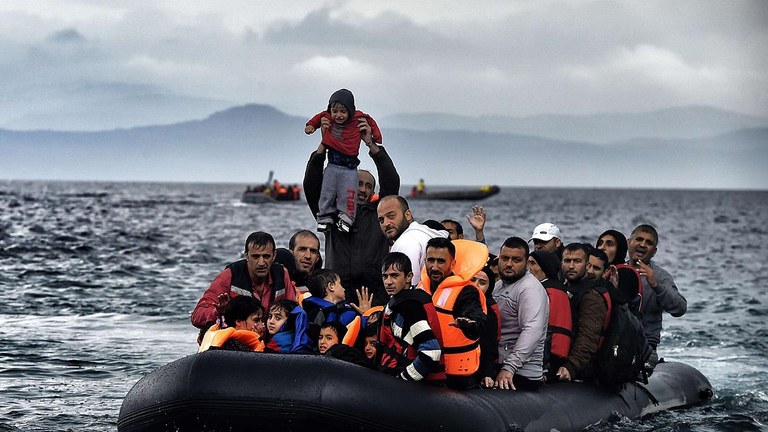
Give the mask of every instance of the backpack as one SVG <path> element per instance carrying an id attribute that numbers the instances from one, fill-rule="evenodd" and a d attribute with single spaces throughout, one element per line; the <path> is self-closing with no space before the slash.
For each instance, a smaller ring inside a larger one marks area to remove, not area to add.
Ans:
<path id="1" fill-rule="evenodd" d="M 646 340 L 641 320 L 634 311 L 634 301 L 627 302 L 627 296 L 614 296 L 615 290 L 609 290 L 613 306 L 611 310 L 610 323 L 607 329 L 604 341 L 595 358 L 595 379 L 600 386 L 611 391 L 619 391 L 626 383 L 637 382 L 648 383 L 648 372 L 644 365 L 653 351 Z M 620 277 L 635 278 L 640 282 L 635 269 L 630 269 L 620 272 Z"/>

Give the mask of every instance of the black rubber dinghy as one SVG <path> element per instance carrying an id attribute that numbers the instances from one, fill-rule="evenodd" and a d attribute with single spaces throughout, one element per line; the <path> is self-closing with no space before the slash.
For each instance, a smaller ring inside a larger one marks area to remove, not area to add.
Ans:
<path id="1" fill-rule="evenodd" d="M 698 370 L 684 363 L 659 363 L 645 390 L 631 384 L 619 394 L 610 393 L 585 384 L 567 383 L 545 386 L 537 392 L 508 391 L 481 389 L 462 392 L 401 381 L 372 370 L 324 356 L 267 354 L 229 351 L 207 351 L 177 360 L 158 369 L 137 382 L 124 399 L 118 419 L 118 432 L 154 431 L 312 431 L 387 431 L 448 431 L 468 432 L 579 430 L 617 413 L 630 418 L 637 418 L 663 410 L 686 407 L 705 401 L 712 396 L 711 384 Z"/>

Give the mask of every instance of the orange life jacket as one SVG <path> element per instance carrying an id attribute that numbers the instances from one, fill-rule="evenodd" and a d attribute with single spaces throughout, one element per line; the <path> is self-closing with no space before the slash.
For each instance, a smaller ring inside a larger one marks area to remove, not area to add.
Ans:
<path id="1" fill-rule="evenodd" d="M 360 332 L 362 329 L 362 317 L 367 317 L 376 312 L 379 312 L 383 310 L 383 306 L 376 306 L 369 309 L 361 316 L 356 316 L 347 326 L 347 331 L 341 343 L 350 346 L 354 346 L 358 339 Z"/>
<path id="2" fill-rule="evenodd" d="M 453 314 L 455 303 L 460 293 L 466 286 L 470 286 L 477 290 L 483 312 L 487 314 L 487 310 L 485 294 L 478 288 L 468 281 L 481 270 L 488 258 L 488 250 L 486 246 L 479 242 L 461 239 L 452 241 L 456 247 L 454 274 L 448 277 L 432 292 L 429 279 L 426 273 L 426 266 L 422 272 L 421 287 L 431 295 L 437 312 L 441 330 L 443 353 L 445 360 L 446 374 L 451 375 L 464 376 L 473 375 L 480 367 L 480 350 L 479 339 L 468 339 L 459 328 L 449 325 L 455 320 Z"/>
<path id="3" fill-rule="evenodd" d="M 238 341 L 254 351 L 263 351 L 264 344 L 261 340 L 259 335 L 255 332 L 247 330 L 238 330 L 233 327 L 229 327 L 224 329 L 219 329 L 218 325 L 214 324 L 205 334 L 201 342 L 198 352 L 206 351 L 212 347 L 219 348 L 223 346 L 225 342 L 232 338 Z"/>

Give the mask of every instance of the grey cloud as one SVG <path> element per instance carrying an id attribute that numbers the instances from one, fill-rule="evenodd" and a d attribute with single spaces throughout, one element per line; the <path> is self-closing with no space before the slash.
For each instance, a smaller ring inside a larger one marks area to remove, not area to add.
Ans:
<path id="1" fill-rule="evenodd" d="M 363 18 L 354 25 L 331 17 L 332 9 L 322 8 L 309 14 L 297 24 L 281 23 L 273 26 L 266 31 L 263 39 L 265 43 L 295 44 L 336 49 L 347 47 L 363 48 L 373 50 L 418 52 L 449 46 L 464 46 L 461 41 L 444 36 L 439 33 L 419 26 L 403 15 L 393 12 L 386 12 L 372 18 Z"/>
<path id="2" fill-rule="evenodd" d="M 86 39 L 75 29 L 71 28 L 57 31 L 49 35 L 46 39 L 51 42 L 58 43 L 75 43 L 82 42 Z"/>

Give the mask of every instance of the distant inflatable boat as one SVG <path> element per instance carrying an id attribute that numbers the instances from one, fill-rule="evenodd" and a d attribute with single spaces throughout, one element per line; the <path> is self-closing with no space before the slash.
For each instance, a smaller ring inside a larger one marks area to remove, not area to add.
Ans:
<path id="1" fill-rule="evenodd" d="M 480 389 L 461 392 L 401 381 L 381 373 L 325 356 L 268 354 L 230 351 L 208 351 L 186 357 L 161 367 L 138 381 L 124 399 L 117 422 L 118 432 L 161 431 L 334 431 L 422 431 L 467 432 L 580 430 L 618 413 L 632 419 L 664 410 L 691 406 L 707 400 L 713 395 L 711 384 L 698 370 L 682 363 L 660 363 L 646 386 L 629 385 L 620 393 L 610 393 L 589 385 L 574 383 L 548 385 L 535 392 Z"/>
<path id="2" fill-rule="evenodd" d="M 409 199 L 422 200 L 481 200 L 489 197 L 498 194 L 500 189 L 497 185 L 487 185 L 475 189 L 457 190 L 430 192 L 424 192 L 418 193 L 413 190 Z"/>
<path id="3" fill-rule="evenodd" d="M 297 201 L 300 199 L 300 195 L 298 191 L 295 193 L 279 195 L 267 193 L 260 191 L 244 191 L 241 197 L 241 202 L 248 204 L 260 204 L 269 203 L 286 202 Z"/>

